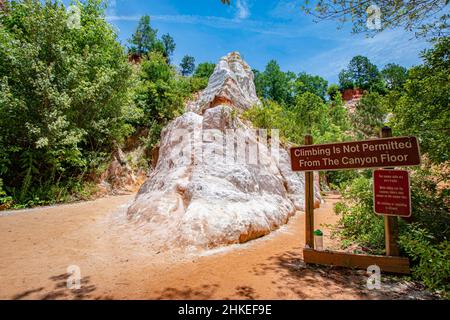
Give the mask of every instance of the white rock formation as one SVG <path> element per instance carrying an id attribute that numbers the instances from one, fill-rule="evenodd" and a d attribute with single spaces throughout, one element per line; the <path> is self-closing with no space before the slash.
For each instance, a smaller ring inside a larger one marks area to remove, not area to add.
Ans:
<path id="1" fill-rule="evenodd" d="M 216 66 L 214 71 L 209 80 L 208 86 L 203 92 L 199 100 L 188 106 L 187 110 L 201 114 L 208 109 L 218 105 L 225 104 L 237 109 L 244 110 L 248 109 L 256 105 L 260 105 L 261 103 L 257 96 L 254 81 L 254 75 L 249 65 L 241 59 L 239 53 L 234 52 L 222 58 Z"/>
<path id="2" fill-rule="evenodd" d="M 285 224 L 296 211 L 304 209 L 304 175 L 292 172 L 288 152 L 280 147 L 278 153 L 276 140 L 269 146 L 263 134 L 259 134 L 239 119 L 239 111 L 261 104 L 256 95 L 251 68 L 240 57 L 238 53 L 231 53 L 220 61 L 205 90 L 196 103 L 191 104 L 186 113 L 172 122 L 163 130 L 157 166 L 146 183 L 142 187 L 134 202 L 128 211 L 129 219 L 145 227 L 155 241 L 160 241 L 166 248 L 181 247 L 209 248 L 236 243 L 241 243 L 263 236 Z M 320 193 L 316 192 L 316 202 L 320 204 Z"/>

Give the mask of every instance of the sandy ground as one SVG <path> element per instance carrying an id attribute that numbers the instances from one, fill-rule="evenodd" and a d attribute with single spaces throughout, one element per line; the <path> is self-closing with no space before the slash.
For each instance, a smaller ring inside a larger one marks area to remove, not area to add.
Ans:
<path id="1" fill-rule="evenodd" d="M 268 236 L 245 244 L 204 252 L 159 252 L 158 247 L 143 230 L 137 229 L 126 221 L 125 213 L 134 196 L 127 195 L 100 199 L 95 201 L 46 208 L 0 213 L 0 299 L 428 299 L 433 297 L 417 284 L 390 277 L 383 277 L 382 290 L 371 291 L 366 288 L 367 277 L 364 271 L 322 267 L 311 267 L 303 265 L 301 252 L 304 245 L 304 217 L 300 212 L 284 227 Z M 329 196 L 322 208 L 316 211 L 316 226 L 325 230 L 325 246 L 329 248 L 336 246 L 335 240 L 329 238 L 329 229 L 322 224 L 333 224 L 338 220 L 332 209 L 339 197 Z M 72 265 L 80 266 L 82 285 L 80 290 L 70 290 L 66 288 L 67 268 Z"/>

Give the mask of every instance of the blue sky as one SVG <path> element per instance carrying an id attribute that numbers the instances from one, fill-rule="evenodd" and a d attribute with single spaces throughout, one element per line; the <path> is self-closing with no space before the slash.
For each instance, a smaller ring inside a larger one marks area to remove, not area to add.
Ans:
<path id="1" fill-rule="evenodd" d="M 384 31 L 373 38 L 351 34 L 350 24 L 338 30 L 339 23 L 329 21 L 317 23 L 300 11 L 300 1 L 292 0 L 232 0 L 232 6 L 225 6 L 218 0 L 109 0 L 108 19 L 117 29 L 121 41 L 124 45 L 133 32 L 141 15 L 150 14 L 153 27 L 159 29 L 159 35 L 168 33 L 172 35 L 177 45 L 173 60 L 177 65 L 185 53 L 194 56 L 197 63 L 207 61 L 215 62 L 230 51 L 239 51 L 250 65 L 254 68 L 262 70 L 270 59 L 276 59 L 285 71 L 289 70 L 297 73 L 303 71 L 321 76 L 331 82 L 337 82 L 338 73 L 346 66 L 352 57 L 359 54 L 367 56 L 380 67 L 390 62 L 398 63 L 406 67 L 420 63 L 419 53 L 430 45 L 424 40 L 413 39 L 413 34 L 400 30 Z"/>

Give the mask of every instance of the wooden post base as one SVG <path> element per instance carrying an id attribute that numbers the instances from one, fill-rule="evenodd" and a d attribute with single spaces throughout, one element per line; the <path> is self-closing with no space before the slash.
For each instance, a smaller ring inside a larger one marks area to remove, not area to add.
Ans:
<path id="1" fill-rule="evenodd" d="M 326 251 L 318 251 L 310 249 L 304 249 L 303 254 L 304 262 L 308 264 L 329 265 L 350 268 L 362 269 L 366 270 L 369 266 L 376 265 L 384 272 L 404 274 L 410 274 L 409 258 L 384 256 L 362 255 L 344 253 L 340 252 Z"/>

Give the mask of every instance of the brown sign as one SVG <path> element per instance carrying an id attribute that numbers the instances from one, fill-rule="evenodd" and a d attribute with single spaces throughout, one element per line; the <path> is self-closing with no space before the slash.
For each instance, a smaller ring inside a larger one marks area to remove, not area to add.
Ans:
<path id="1" fill-rule="evenodd" d="M 421 159 L 419 145 L 416 137 L 400 137 L 398 138 L 391 138 L 353 142 L 319 145 L 311 145 L 291 149 L 292 170 L 296 171 L 334 171 L 352 169 L 395 167 L 417 166 L 421 164 Z"/>
<path id="2" fill-rule="evenodd" d="M 397 170 L 374 170 L 374 210 L 377 215 L 387 215 L 405 217 L 411 217 L 412 213 L 411 198 L 409 174 L 407 171 Z"/>

